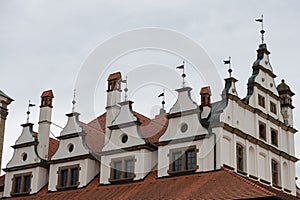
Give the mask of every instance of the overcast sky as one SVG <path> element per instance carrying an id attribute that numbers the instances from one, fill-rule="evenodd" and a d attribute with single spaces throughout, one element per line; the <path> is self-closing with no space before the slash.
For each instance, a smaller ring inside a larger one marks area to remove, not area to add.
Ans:
<path id="1" fill-rule="evenodd" d="M 222 61 L 231 55 L 234 77 L 238 79 L 237 87 L 239 95 L 242 99 L 246 94 L 246 83 L 252 72 L 251 66 L 256 57 L 256 50 L 260 41 L 259 31 L 260 25 L 253 20 L 264 14 L 266 35 L 265 40 L 271 53 L 270 57 L 274 72 L 277 76 L 276 81 L 277 85 L 283 77 L 296 94 L 294 98 L 295 127 L 300 128 L 300 117 L 297 113 L 299 109 L 300 95 L 299 81 L 297 71 L 300 46 L 300 12 L 300 1 L 296 0 L 263 0 L 242 1 L 236 0 L 218 1 L 214 0 L 206 1 L 195 0 L 145 1 L 87 1 L 71 0 L 57 1 L 29 0 L 25 1 L 5 0 L 0 0 L 0 89 L 15 100 L 9 107 L 9 113 L 6 126 L 2 167 L 8 162 L 12 155 L 11 147 L 21 132 L 21 125 L 25 122 L 28 99 L 39 105 L 41 92 L 51 88 L 55 94 L 53 116 L 53 122 L 63 127 L 66 122 L 65 114 L 71 111 L 71 105 L 73 90 L 90 55 L 106 41 L 121 33 L 135 29 L 150 27 L 155 27 L 174 31 L 187 37 L 198 43 L 214 64 L 215 77 L 206 77 L 202 73 L 202 78 L 197 79 L 189 63 L 187 63 L 187 82 L 194 90 L 195 101 L 199 102 L 198 92 L 200 88 L 212 80 L 221 80 L 227 76 L 227 70 Z M 111 64 L 96 82 L 93 99 L 93 113 L 86 113 L 78 107 L 78 112 L 82 113 L 81 120 L 87 122 L 104 112 L 106 97 L 106 79 L 107 74 L 118 71 L 128 75 L 130 93 L 129 97 L 135 101 L 134 109 L 146 115 L 151 116 L 157 114 L 160 104 L 157 96 L 165 87 L 167 96 L 167 110 L 174 104 L 176 93 L 172 91 L 180 86 L 180 75 L 174 68 L 182 61 L 183 57 L 160 51 L 146 50 L 136 52 L 115 60 Z M 136 81 L 134 89 L 133 79 L 144 80 L 140 76 L 154 72 L 150 77 L 156 77 L 151 87 Z M 30 117 L 37 131 L 39 109 L 35 106 Z M 300 157 L 300 149 L 297 145 L 300 141 L 299 132 L 295 138 L 297 157 Z M 214 88 L 213 95 L 215 100 L 219 99 L 220 89 Z M 167 78 L 172 81 L 166 83 L 159 83 L 159 77 Z M 59 135 L 60 128 L 51 127 L 55 136 Z M 300 176 L 300 164 L 297 164 L 297 175 Z M 98 63 L 100 71 L 105 69 L 102 63 Z M 82 100 L 78 97 L 78 104 Z M 198 66 L 200 70 L 205 68 Z M 132 85 L 130 89 L 130 80 Z"/>

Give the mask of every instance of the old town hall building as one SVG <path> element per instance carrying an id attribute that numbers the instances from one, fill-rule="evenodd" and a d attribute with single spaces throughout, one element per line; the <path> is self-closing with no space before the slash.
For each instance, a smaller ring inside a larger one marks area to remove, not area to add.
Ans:
<path id="1" fill-rule="evenodd" d="M 298 199 L 295 178 L 295 164 L 298 160 L 295 156 L 294 134 L 298 131 L 293 127 L 293 107 L 292 98 L 294 94 L 283 79 L 278 85 L 274 80 L 276 77 L 270 64 L 268 46 L 264 43 L 258 46 L 257 57 L 252 66 L 252 74 L 248 81 L 246 97 L 239 97 L 235 84 L 238 80 L 233 77 L 226 78 L 221 97 L 218 102 L 211 102 L 210 86 L 203 87 L 200 92 L 199 103 L 191 98 L 192 87 L 182 87 L 177 89 L 178 96 L 176 102 L 169 111 L 160 113 L 151 119 L 135 111 L 132 101 L 121 101 L 121 86 L 122 76 L 120 72 L 112 73 L 107 80 L 107 99 L 106 112 L 90 122 L 86 123 L 80 121 L 80 113 L 73 111 L 67 114 L 67 123 L 57 138 L 50 138 L 51 115 L 54 104 L 53 100 L 54 96 L 52 90 L 44 91 L 41 96 L 39 120 L 37 126 L 30 122 L 22 124 L 23 130 L 13 146 L 14 154 L 4 169 L 5 175 L 2 179 L 3 198 L 20 199 L 184 199 Z"/>

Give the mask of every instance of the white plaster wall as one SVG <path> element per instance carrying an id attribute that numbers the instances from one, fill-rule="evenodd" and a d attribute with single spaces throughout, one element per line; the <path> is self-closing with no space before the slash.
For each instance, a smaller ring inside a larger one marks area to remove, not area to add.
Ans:
<path id="1" fill-rule="evenodd" d="M 180 117 L 174 118 L 169 119 L 169 124 L 166 131 L 165 132 L 159 139 L 159 141 L 166 141 L 170 140 L 183 138 L 195 136 L 203 134 L 206 134 L 208 131 L 200 124 L 199 119 L 199 115 L 200 114 L 197 113 L 193 114 Z M 181 129 L 182 124 L 184 124 L 185 122 L 188 126 L 188 128 L 186 132 L 182 133 L 180 129 Z"/>
<path id="2" fill-rule="evenodd" d="M 175 103 L 172 107 L 169 112 L 170 114 L 184 111 L 196 109 L 198 108 L 198 105 L 191 99 L 191 95 L 190 93 L 192 89 L 193 88 L 187 87 L 185 88 L 178 89 L 176 90 L 178 93 L 178 97 Z"/>
<path id="3" fill-rule="evenodd" d="M 105 155 L 101 157 L 101 162 L 100 183 L 103 184 L 109 184 L 110 173 L 111 167 L 111 160 L 114 159 L 132 156 L 134 156 L 135 160 L 134 167 L 134 172 L 136 176 L 133 180 L 140 180 L 142 179 L 152 170 L 156 163 L 151 162 L 153 159 L 153 155 L 154 153 L 144 149 L 140 150 L 127 152 L 111 155 Z"/>
<path id="4" fill-rule="evenodd" d="M 80 183 L 78 187 L 79 188 L 86 186 L 99 172 L 99 167 L 96 166 L 97 165 L 99 166 L 99 163 L 93 160 L 86 158 L 88 159 L 85 159 L 61 163 L 53 164 L 50 165 L 49 179 L 49 183 L 48 190 L 51 191 L 57 191 L 56 187 L 58 182 L 58 172 L 57 174 L 59 167 L 61 167 L 75 165 L 79 164 L 80 169 L 79 174 L 79 183 Z"/>
<path id="5" fill-rule="evenodd" d="M 106 151 L 123 148 L 130 147 L 138 145 L 146 144 L 144 138 L 143 140 L 140 131 L 140 127 L 135 125 L 132 126 L 119 129 L 112 130 L 111 135 L 109 139 L 109 141 L 104 147 L 102 151 Z M 128 137 L 128 139 L 126 143 L 122 143 L 122 137 L 125 133 Z"/>
<path id="6" fill-rule="evenodd" d="M 25 126 L 24 128 L 23 126 L 22 132 L 18 139 L 17 138 L 15 145 L 16 143 L 16 145 L 30 142 L 34 142 L 35 140 L 33 136 L 30 131 L 30 126 Z"/>
<path id="7" fill-rule="evenodd" d="M 6 167 L 9 168 L 17 166 L 20 166 L 35 163 L 39 162 L 40 160 L 37 156 L 34 150 L 34 146 L 26 146 L 28 147 L 19 148 L 14 150 L 13 156 L 11 160 L 8 163 Z M 24 162 L 23 159 L 23 154 L 25 153 L 27 154 L 27 158 Z"/>
<path id="8" fill-rule="evenodd" d="M 60 140 L 60 141 L 58 149 L 54 155 L 52 156 L 51 160 L 64 159 L 62 158 L 72 157 L 88 154 L 89 152 L 83 145 L 82 137 L 75 137 L 73 138 L 66 139 Z M 68 148 L 70 144 L 74 144 L 74 148 L 72 152 L 71 151 L 70 153 Z"/>
<path id="9" fill-rule="evenodd" d="M 118 115 L 115 119 L 116 120 L 113 120 L 112 124 L 115 125 L 131 122 L 137 121 L 139 119 L 131 112 L 133 111 L 131 111 L 129 106 L 129 102 L 127 102 L 128 104 L 122 105 L 121 106 L 120 111 Z"/>
<path id="10" fill-rule="evenodd" d="M 19 174 L 31 172 L 32 173 L 31 186 L 31 190 L 30 194 L 32 194 L 36 193 L 46 185 L 48 180 L 48 170 L 44 168 L 38 167 L 36 167 L 36 168 L 20 170 L 12 172 L 7 172 L 5 176 L 5 184 L 3 196 L 6 197 L 10 197 L 10 195 L 12 188 L 12 181 L 13 177 L 15 174 Z"/>
<path id="11" fill-rule="evenodd" d="M 233 164 L 232 153 L 231 149 L 232 147 L 231 142 L 231 138 L 224 136 L 223 135 L 222 149 L 221 154 L 222 152 L 221 160 L 222 158 L 223 163 L 229 166 L 232 166 Z"/>
<path id="12" fill-rule="evenodd" d="M 72 112 L 73 116 L 68 117 L 68 120 L 66 125 L 62 131 L 61 130 L 60 136 L 68 135 L 69 134 L 78 133 L 82 132 L 82 128 L 79 123 L 79 114 L 77 113 L 73 113 Z"/>
<path id="13" fill-rule="evenodd" d="M 221 114 L 220 119 L 231 126 L 239 129 L 246 133 L 255 137 L 256 135 L 256 123 L 257 125 L 256 119 L 256 115 L 246 109 L 243 108 L 239 106 L 236 102 L 229 99 L 228 104 L 223 113 Z"/>
<path id="14" fill-rule="evenodd" d="M 114 106 L 118 104 L 121 100 L 121 91 L 117 90 L 115 90 L 107 92 L 107 101 L 106 105 L 109 106 Z"/>

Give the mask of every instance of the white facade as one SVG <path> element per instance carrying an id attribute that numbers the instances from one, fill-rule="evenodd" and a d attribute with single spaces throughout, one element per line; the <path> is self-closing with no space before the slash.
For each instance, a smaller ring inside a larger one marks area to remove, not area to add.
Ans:
<path id="1" fill-rule="evenodd" d="M 292 127 L 293 117 L 292 93 L 290 89 L 284 82 L 276 87 L 272 68 L 269 59 L 269 53 L 265 44 L 260 44 L 258 51 L 257 59 L 253 65 L 253 72 L 248 82 L 248 92 L 246 98 L 239 98 L 235 84 L 236 79 L 232 77 L 225 79 L 225 86 L 219 101 L 210 103 L 210 87 L 203 88 L 203 97 L 199 106 L 191 97 L 192 88 L 188 87 L 177 89 L 178 95 L 176 102 L 166 115 L 167 119 L 166 127 L 160 124 L 160 130 L 149 125 L 148 133 L 156 132 L 160 134 L 156 139 L 146 136 L 142 129 L 142 121 L 133 110 L 131 101 L 121 102 L 121 85 L 122 78 L 119 72 L 110 75 L 108 79 L 106 118 L 102 119 L 105 124 L 105 134 L 102 151 L 94 153 L 87 143 L 86 138 L 87 132 L 80 126 L 79 113 L 74 112 L 67 114 L 68 122 L 60 134 L 58 148 L 54 155 L 48 160 L 48 149 L 45 145 L 49 139 L 49 129 L 51 118 L 51 107 L 41 108 L 38 140 L 33 135 L 30 125 L 24 126 L 23 132 L 16 142 L 14 154 L 7 167 L 4 196 L 9 197 L 12 190 L 12 179 L 14 175 L 30 172 L 32 176 L 32 181 L 30 194 L 38 192 L 48 182 L 48 191 L 55 191 L 85 187 L 99 174 L 101 185 L 112 184 L 123 182 L 142 181 L 152 170 L 157 170 L 157 177 L 160 178 L 191 173 L 196 173 L 219 170 L 225 167 L 229 168 L 238 174 L 290 194 L 296 195 L 295 174 L 295 162 L 298 160 L 295 155 L 294 135 L 297 131 Z M 62 169 L 78 169 L 78 179 L 72 187 L 61 186 Z M 42 162 L 47 164 L 43 167 L 39 166 Z M 23 165 L 26 169 L 20 169 Z"/>

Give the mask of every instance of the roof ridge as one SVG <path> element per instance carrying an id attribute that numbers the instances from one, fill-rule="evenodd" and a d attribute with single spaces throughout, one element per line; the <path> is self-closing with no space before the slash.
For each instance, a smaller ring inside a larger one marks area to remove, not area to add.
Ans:
<path id="1" fill-rule="evenodd" d="M 244 182 L 257 188 L 271 195 L 276 196 L 277 196 L 276 194 L 262 187 L 257 184 L 256 184 L 247 178 L 245 177 L 243 177 L 232 171 L 228 169 L 224 168 L 222 169 L 227 173 L 236 177 Z"/>

